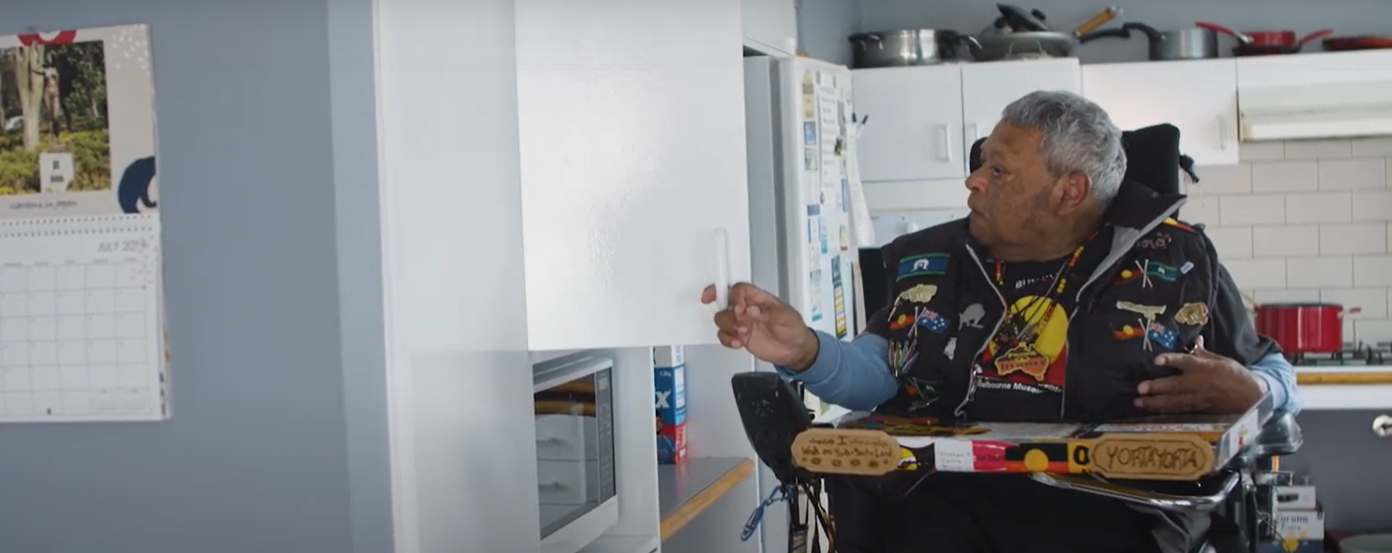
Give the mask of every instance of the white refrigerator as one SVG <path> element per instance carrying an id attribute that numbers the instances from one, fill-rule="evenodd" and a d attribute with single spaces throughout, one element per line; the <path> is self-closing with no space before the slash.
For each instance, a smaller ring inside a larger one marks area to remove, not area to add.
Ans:
<path id="1" fill-rule="evenodd" d="M 745 59 L 745 75 L 752 280 L 755 285 L 777 295 L 797 309 L 809 326 L 848 341 L 857 334 L 856 302 L 858 246 L 855 224 L 870 225 L 858 182 L 854 177 L 854 128 L 850 71 L 843 66 L 802 58 L 753 57 Z M 784 503 L 765 511 L 762 527 L 763 553 L 785 553 L 788 549 L 788 522 Z M 778 482 L 766 467 L 761 467 L 758 480 L 761 497 L 766 497 Z M 828 409 L 815 398 L 809 397 L 808 406 L 823 414 Z M 766 363 L 755 361 L 756 371 L 774 370 Z"/>
<path id="2" fill-rule="evenodd" d="M 852 106 L 850 71 L 843 66 L 802 58 L 753 57 L 745 60 L 747 130 L 753 274 L 755 284 L 780 296 L 799 311 L 811 327 L 849 341 L 855 334 L 855 264 L 858 254 L 852 228 L 852 184 L 849 177 Z"/>

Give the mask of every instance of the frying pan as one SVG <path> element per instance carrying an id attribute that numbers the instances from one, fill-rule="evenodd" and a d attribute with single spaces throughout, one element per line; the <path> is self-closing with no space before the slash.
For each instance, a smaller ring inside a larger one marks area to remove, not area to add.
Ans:
<path id="1" fill-rule="evenodd" d="M 1362 36 L 1336 37 L 1325 38 L 1322 45 L 1326 51 L 1344 51 L 1378 49 L 1387 49 L 1392 48 L 1392 36 L 1383 36 L 1366 35 Z"/>
<path id="2" fill-rule="evenodd" d="M 1196 26 L 1232 36 L 1239 41 L 1233 50 L 1235 56 L 1243 56 L 1281 54 L 1289 54 L 1298 52 L 1310 41 L 1327 36 L 1333 33 L 1333 29 L 1323 29 L 1308 34 L 1298 39 L 1293 30 L 1264 30 L 1239 32 L 1227 27 L 1209 22 L 1197 21 Z"/>

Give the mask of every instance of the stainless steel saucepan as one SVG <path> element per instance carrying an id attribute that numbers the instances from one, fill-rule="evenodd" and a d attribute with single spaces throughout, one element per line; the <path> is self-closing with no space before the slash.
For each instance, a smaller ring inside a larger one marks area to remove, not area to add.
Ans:
<path id="1" fill-rule="evenodd" d="M 852 43 L 853 66 L 859 68 L 930 65 L 959 58 L 959 47 L 963 45 L 976 45 L 976 38 L 949 30 L 929 29 L 900 29 L 860 33 L 850 36 L 848 40 Z"/>

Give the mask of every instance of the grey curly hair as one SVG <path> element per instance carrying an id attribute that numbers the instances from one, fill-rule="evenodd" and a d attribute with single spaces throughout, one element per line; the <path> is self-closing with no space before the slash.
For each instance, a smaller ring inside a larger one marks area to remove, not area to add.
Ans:
<path id="1" fill-rule="evenodd" d="M 1117 195 L 1127 167 L 1127 159 L 1121 144 L 1121 132 L 1113 123 L 1105 110 L 1096 104 L 1076 94 L 1063 91 L 1035 91 L 1009 104 L 1002 112 L 1002 119 L 1011 126 L 1039 130 L 1041 134 L 1040 150 L 1050 172 L 1057 176 L 1077 171 L 1089 176 L 1093 197 L 1106 204 Z"/>

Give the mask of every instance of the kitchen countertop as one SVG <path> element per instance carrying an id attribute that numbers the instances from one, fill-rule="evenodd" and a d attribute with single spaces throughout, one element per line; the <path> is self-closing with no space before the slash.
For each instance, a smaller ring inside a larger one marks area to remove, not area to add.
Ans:
<path id="1" fill-rule="evenodd" d="M 1305 410 L 1365 410 L 1392 409 L 1392 366 L 1297 366 L 1296 370 L 1299 387 Z"/>

